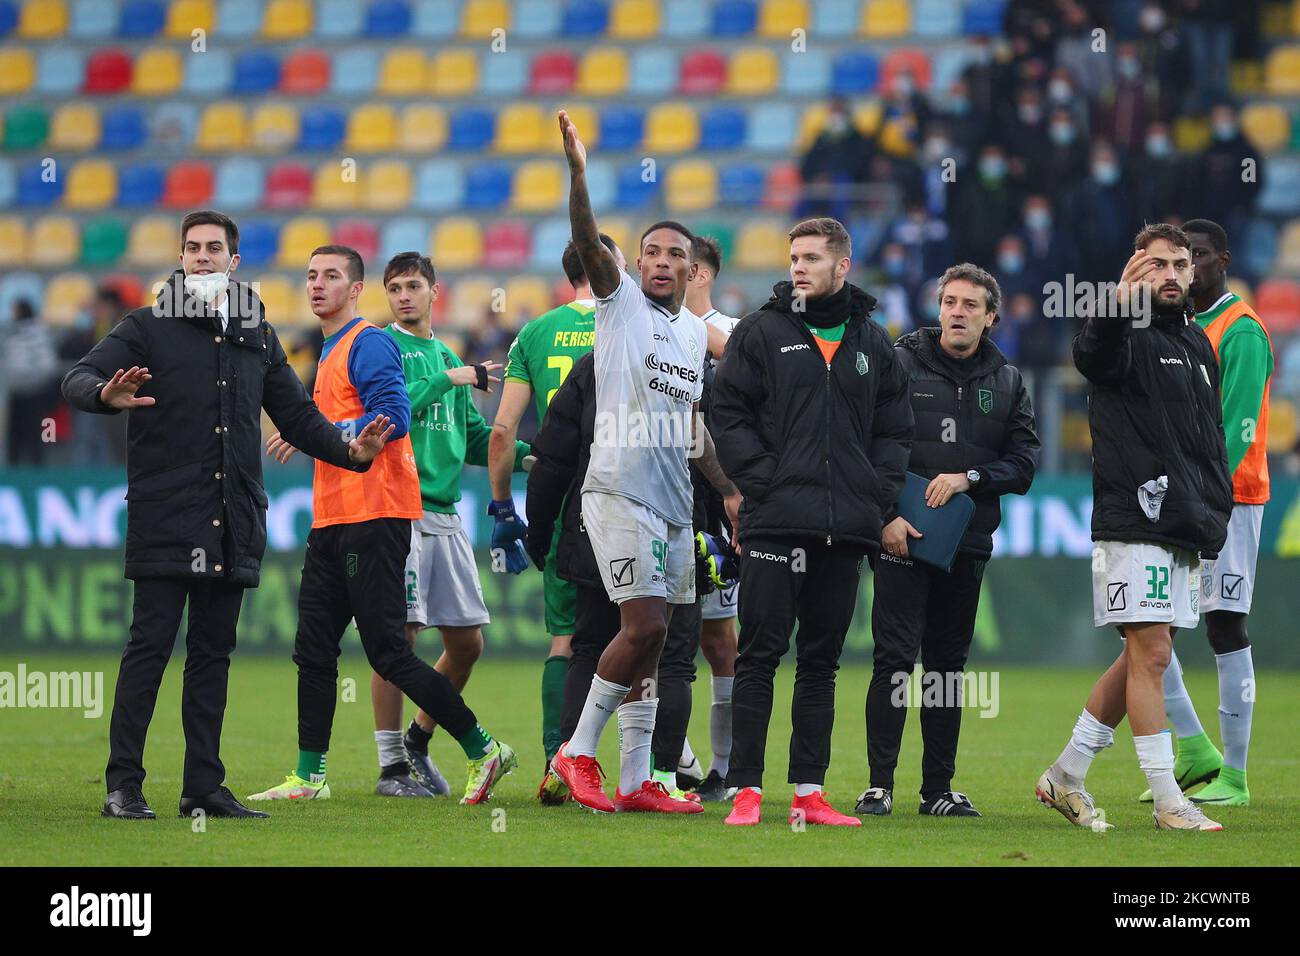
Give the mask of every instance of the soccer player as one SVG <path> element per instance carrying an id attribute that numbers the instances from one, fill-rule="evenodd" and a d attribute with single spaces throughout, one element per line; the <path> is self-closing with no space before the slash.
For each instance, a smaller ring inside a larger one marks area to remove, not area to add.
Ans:
<path id="1" fill-rule="evenodd" d="M 1194 627 L 1198 619 L 1197 553 L 1218 553 L 1226 537 L 1232 499 L 1219 396 L 1219 369 L 1208 337 L 1192 320 L 1188 292 L 1193 272 L 1188 238 L 1182 230 L 1164 223 L 1145 226 L 1138 234 L 1114 297 L 1086 319 L 1072 346 L 1075 365 L 1089 382 L 1089 420 L 1093 451 L 1093 597 L 1095 626 L 1116 625 L 1126 641 L 1120 655 L 1094 686 L 1064 751 L 1037 781 L 1036 796 L 1078 826 L 1108 828 L 1084 783 L 1095 755 L 1113 744 L 1114 729 L 1127 715 L 1140 766 L 1153 792 L 1155 825 L 1161 829 L 1222 830 L 1182 794 L 1175 776 L 1172 743 L 1166 725 L 1162 680 L 1172 652 L 1172 628 Z"/>
<path id="2" fill-rule="evenodd" d="M 325 339 L 314 389 L 316 404 L 346 433 L 363 431 L 373 419 L 392 423 L 385 437 L 392 438 L 363 477 L 317 461 L 313 485 L 313 527 L 309 534 L 299 598 L 299 621 L 293 658 L 298 667 L 299 752 L 297 768 L 281 784 L 249 797 L 255 800 L 329 798 L 325 764 L 337 695 L 337 663 L 342 635 L 354 617 L 372 670 L 397 686 L 459 742 L 468 759 L 468 779 L 462 804 L 486 801 L 495 782 L 516 766 L 514 750 L 485 733 L 449 678 L 416 657 L 404 633 L 407 617 L 403 580 L 412 538 L 412 521 L 422 519 L 420 478 L 408 433 L 411 410 L 397 339 L 354 314 L 364 280 L 361 255 L 347 246 L 327 245 L 314 250 L 307 269 L 307 293 Z M 283 440 L 277 432 L 267 443 L 268 455 L 280 453 Z"/>
<path id="3" fill-rule="evenodd" d="M 692 266 L 690 232 L 678 223 L 656 223 L 641 235 L 637 260 L 639 282 L 620 270 L 612 253 L 601 243 L 585 180 L 586 150 L 569 115 L 561 109 L 558 116 L 571 175 L 570 210 L 572 238 L 596 299 L 594 352 L 597 389 L 597 428 L 582 494 L 582 511 L 607 595 L 619 604 L 620 630 L 602 655 L 575 733 L 557 752 L 550 765 L 580 804 L 597 811 L 701 812 L 701 804 L 673 799 L 664 786 L 651 780 L 651 746 L 657 703 L 653 681 L 667 629 L 669 605 L 694 601 L 695 564 L 691 517 L 692 491 L 686 456 L 697 432 L 704 450 L 699 465 L 727 500 L 732 517 L 739 509 L 739 494 L 719 469 L 707 430 L 697 419 L 695 404 L 700 394 L 707 337 L 704 325 L 681 309 Z M 622 763 L 614 802 L 603 792 L 595 753 L 605 724 L 618 711 Z"/>
<path id="4" fill-rule="evenodd" d="M 1174 775 L 1184 792 L 1205 781 L 1210 784 L 1190 797 L 1195 803 L 1240 806 L 1249 805 L 1246 769 L 1256 682 L 1246 624 L 1253 593 L 1263 509 L 1269 498 L 1269 476 L 1266 449 L 1270 380 L 1275 363 L 1269 334 L 1255 311 L 1227 287 L 1227 271 L 1232 259 L 1225 230 L 1215 222 L 1194 218 L 1182 226 L 1191 244 L 1193 274 L 1190 291 L 1198 325 L 1205 330 L 1219 360 L 1223 417 L 1229 466 L 1233 481 L 1233 504 L 1226 541 L 1217 558 L 1202 567 L 1200 609 L 1205 614 L 1207 637 L 1216 657 L 1219 682 L 1219 718 L 1224 751 L 1221 755 L 1203 730 L 1185 686 L 1177 657 L 1173 653 L 1164 677 L 1165 708 L 1178 739 Z M 1149 790 L 1140 799 L 1150 801 Z"/>
<path id="5" fill-rule="evenodd" d="M 493 568 L 520 574 L 528 564 L 521 551 L 528 527 L 515 513 L 510 487 L 519 423 L 530 400 L 535 404 L 539 430 L 552 399 L 579 358 L 591 351 L 594 340 L 594 299 L 574 242 L 568 242 L 561 257 L 562 269 L 574 289 L 575 300 L 542 314 L 523 327 L 509 349 L 504 388 L 492 428 L 488 451 L 488 466 L 493 498 L 488 512 L 496 518 L 491 545 L 494 553 L 504 548 L 506 561 L 493 560 Z M 547 766 L 538 797 L 544 802 L 563 801 L 556 789 L 559 781 L 549 770 L 549 762 L 562 742 L 559 727 L 575 622 L 576 586 L 558 576 L 554 550 L 559 537 L 558 525 L 543 569 L 544 621 L 552 642 L 542 675 L 542 739 Z M 600 241 L 613 255 L 620 273 L 626 268 L 626 258 L 611 238 L 601 233 Z"/>

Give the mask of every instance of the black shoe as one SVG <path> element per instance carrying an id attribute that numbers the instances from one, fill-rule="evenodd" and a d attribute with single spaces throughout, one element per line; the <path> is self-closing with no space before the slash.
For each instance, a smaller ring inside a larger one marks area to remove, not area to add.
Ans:
<path id="1" fill-rule="evenodd" d="M 854 812 L 859 815 L 890 815 L 892 811 L 892 791 L 884 788 L 876 787 L 865 790 L 859 797 Z"/>
<path id="2" fill-rule="evenodd" d="M 431 738 L 431 734 L 424 732 L 413 719 L 403 737 L 403 744 L 412 778 L 423 788 L 436 797 L 451 794 L 451 786 L 428 754 L 428 744 Z"/>
<path id="3" fill-rule="evenodd" d="M 148 805 L 140 789 L 136 787 L 124 787 L 107 794 L 103 805 L 102 816 L 107 817 L 129 819 L 156 819 L 156 815 Z"/>
<path id="4" fill-rule="evenodd" d="M 723 802 L 732 799 L 735 794 L 735 789 L 726 787 L 723 777 L 716 770 L 711 770 L 708 775 L 695 791 L 700 797 L 703 802 Z"/>
<path id="5" fill-rule="evenodd" d="M 179 806 L 179 816 L 186 818 L 193 816 L 195 810 L 202 810 L 207 817 L 238 818 L 268 818 L 270 814 L 248 808 L 236 799 L 228 788 L 222 786 L 203 797 L 182 797 Z"/>
<path id="6" fill-rule="evenodd" d="M 919 807 L 918 813 L 922 815 L 976 817 L 982 816 L 973 806 L 966 795 L 958 792 L 947 791 L 923 800 Z"/>

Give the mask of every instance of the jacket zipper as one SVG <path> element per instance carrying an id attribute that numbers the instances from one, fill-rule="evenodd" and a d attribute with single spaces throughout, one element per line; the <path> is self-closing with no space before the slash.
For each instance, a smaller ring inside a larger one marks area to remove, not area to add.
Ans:
<path id="1" fill-rule="evenodd" d="M 829 458 L 831 437 L 831 363 L 827 360 L 825 377 L 826 389 L 825 401 L 826 409 L 826 449 L 825 462 L 827 482 L 828 504 L 828 520 L 826 542 L 827 546 L 832 545 L 831 530 L 834 526 L 834 517 L 833 496 L 831 480 L 831 470 Z"/>

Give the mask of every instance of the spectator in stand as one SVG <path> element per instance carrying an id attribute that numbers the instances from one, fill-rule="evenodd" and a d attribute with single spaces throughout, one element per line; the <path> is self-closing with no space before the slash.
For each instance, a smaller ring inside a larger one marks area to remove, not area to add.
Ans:
<path id="1" fill-rule="evenodd" d="M 19 298 L 13 305 L 12 322 L 4 332 L 2 368 L 9 395 L 9 437 L 8 460 L 13 465 L 40 465 L 45 463 L 49 444 L 45 439 L 49 436 L 56 440 L 63 436 L 48 431 L 48 421 L 60 403 L 58 384 L 61 372 L 53 332 L 37 315 L 31 301 Z"/>
<path id="2" fill-rule="evenodd" d="M 1188 111 L 1201 112 L 1210 104 L 1228 98 L 1227 80 L 1233 48 L 1234 7 L 1238 5 L 1237 0 L 1178 0 L 1177 4 L 1181 13 L 1181 27 L 1187 39 L 1190 62 L 1195 65 L 1191 78 L 1193 83 L 1188 89 L 1189 100 L 1187 104 Z M 1247 7 L 1255 4 L 1240 4 Z"/>
<path id="3" fill-rule="evenodd" d="M 904 215 L 894 222 L 888 232 L 888 240 L 903 249 L 906 263 L 903 278 L 909 289 L 914 289 L 926 279 L 939 275 L 945 270 L 943 263 L 950 262 L 952 257 L 952 246 L 948 224 L 944 220 L 928 215 L 923 205 L 912 204 L 907 207 Z"/>
<path id="4" fill-rule="evenodd" d="M 1003 128 L 1002 145 L 1012 159 L 1012 165 L 1021 167 L 1016 177 L 1022 183 L 1036 178 L 1046 165 L 1051 148 L 1048 138 L 1047 116 L 1041 92 L 1037 87 L 1021 87 L 1018 93 L 1015 115 Z"/>
<path id="5" fill-rule="evenodd" d="M 1230 103 L 1215 104 L 1211 112 L 1212 143 L 1194 162 L 1196 176 L 1195 193 L 1197 214 L 1222 225 L 1229 235 L 1244 235 L 1248 218 L 1263 182 L 1263 170 L 1257 154 L 1240 132 L 1236 110 Z M 1247 176 L 1247 170 L 1253 170 L 1253 175 Z"/>
<path id="6" fill-rule="evenodd" d="M 844 99 L 836 98 L 829 103 L 826 122 L 800 163 L 800 174 L 805 190 L 796 215 L 800 217 L 831 216 L 844 220 L 859 198 L 859 188 L 865 179 L 875 146 L 854 126 Z"/>
<path id="7" fill-rule="evenodd" d="M 1056 47 L 1055 64 L 1068 70 L 1075 79 L 1078 88 L 1089 100 L 1097 98 L 1110 81 L 1114 56 L 1100 55 L 1095 48 L 1096 41 L 1093 30 L 1106 27 L 1080 3 L 1066 1 L 1062 5 L 1061 15 L 1064 21 Z"/>
<path id="8" fill-rule="evenodd" d="M 887 326 L 894 339 L 913 329 L 913 304 L 916 300 L 920 283 L 908 279 L 907 251 L 901 243 L 892 241 L 884 244 L 881 250 L 880 278 L 872 286 L 880 304 L 873 317 Z"/>
<path id="9" fill-rule="evenodd" d="M 1103 140 L 1097 140 L 1092 147 L 1089 177 L 1073 189 L 1069 216 L 1081 250 L 1081 278 L 1091 281 L 1110 281 L 1107 277 L 1121 273 L 1130 239 L 1138 227 L 1129 193 L 1122 181 L 1122 170 L 1118 154 L 1112 145 Z"/>
<path id="10" fill-rule="evenodd" d="M 1184 94 L 1192 83 L 1192 69 L 1185 41 L 1176 25 L 1171 24 L 1163 7 L 1157 2 L 1148 2 L 1139 13 L 1140 34 L 1137 42 L 1144 67 L 1153 78 L 1159 93 L 1158 115 L 1163 119 L 1169 120 L 1180 111 Z"/>
<path id="11" fill-rule="evenodd" d="M 1183 161 L 1175 151 L 1169 128 L 1163 122 L 1153 122 L 1148 128 L 1143 153 L 1132 158 L 1132 174 L 1128 178 L 1133 184 L 1133 196 L 1139 216 L 1143 222 L 1167 221 L 1173 216 L 1182 214 L 1186 208 L 1187 198 L 1185 178 L 1188 172 Z"/>
<path id="12" fill-rule="evenodd" d="M 1158 97 L 1154 81 L 1145 75 L 1136 44 L 1131 42 L 1117 44 L 1115 60 L 1115 74 L 1098 99 L 1094 134 L 1099 137 L 1107 139 L 1123 152 L 1141 148 L 1148 120 L 1154 116 Z"/>
<path id="13" fill-rule="evenodd" d="M 1037 163 L 1027 170 L 1025 188 L 1032 192 L 1044 192 L 1060 190 L 1063 184 L 1077 183 L 1086 173 L 1088 162 L 1087 147 L 1071 113 L 1067 109 L 1057 108 L 1051 113 L 1046 136 Z"/>
<path id="14" fill-rule="evenodd" d="M 1066 111 L 1075 130 L 1089 129 L 1089 104 L 1086 96 L 1079 93 L 1074 80 L 1069 71 L 1062 67 L 1056 67 L 1050 73 L 1047 88 L 1047 105 L 1052 115 L 1050 121 L 1056 121 L 1057 114 L 1061 111 Z"/>
<path id="15" fill-rule="evenodd" d="M 1048 281 L 1064 281 L 1065 274 L 1077 272 L 1079 265 L 1079 253 L 1068 229 L 1054 229 L 1054 215 L 1050 201 L 1045 194 L 1032 194 L 1026 198 L 1023 208 L 1023 227 L 1022 236 L 1028 270 Z"/>
<path id="16" fill-rule="evenodd" d="M 993 260 L 996 240 L 1015 226 L 1017 201 L 1008 178 L 1008 164 L 1006 154 L 1001 146 L 990 144 L 981 150 L 975 176 L 958 177 L 953 213 L 950 219 L 954 229 L 955 261 L 981 263 Z"/>
<path id="17" fill-rule="evenodd" d="M 960 78 L 950 86 L 947 96 L 942 98 L 938 104 L 939 114 L 949 131 L 955 152 L 951 154 L 964 164 L 990 136 L 991 114 L 975 108 L 967 81 Z"/>
<path id="18" fill-rule="evenodd" d="M 996 276 L 1005 299 L 1020 293 L 1041 294 L 1044 278 L 1029 269 L 1024 244 L 1019 235 L 1013 232 L 1005 235 L 998 241 L 996 265 Z"/>

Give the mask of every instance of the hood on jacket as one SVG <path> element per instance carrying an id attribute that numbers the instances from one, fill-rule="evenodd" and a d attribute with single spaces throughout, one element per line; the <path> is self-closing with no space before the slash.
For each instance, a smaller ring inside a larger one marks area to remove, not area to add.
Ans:
<path id="1" fill-rule="evenodd" d="M 956 361 L 941 354 L 940 338 L 942 330 L 937 327 L 923 327 L 901 336 L 895 346 L 911 352 L 933 372 L 952 379 L 952 363 Z M 987 334 L 982 339 L 972 358 L 967 380 L 990 374 L 1008 363 L 1007 359 Z"/>
<path id="2" fill-rule="evenodd" d="M 784 280 L 773 285 L 773 295 L 761 306 L 760 310 L 773 310 L 788 315 L 797 317 L 798 313 L 793 309 L 794 287 L 792 281 Z M 851 283 L 845 283 L 850 291 L 850 315 L 849 322 L 864 321 L 872 314 L 878 301 L 868 293 Z"/>

